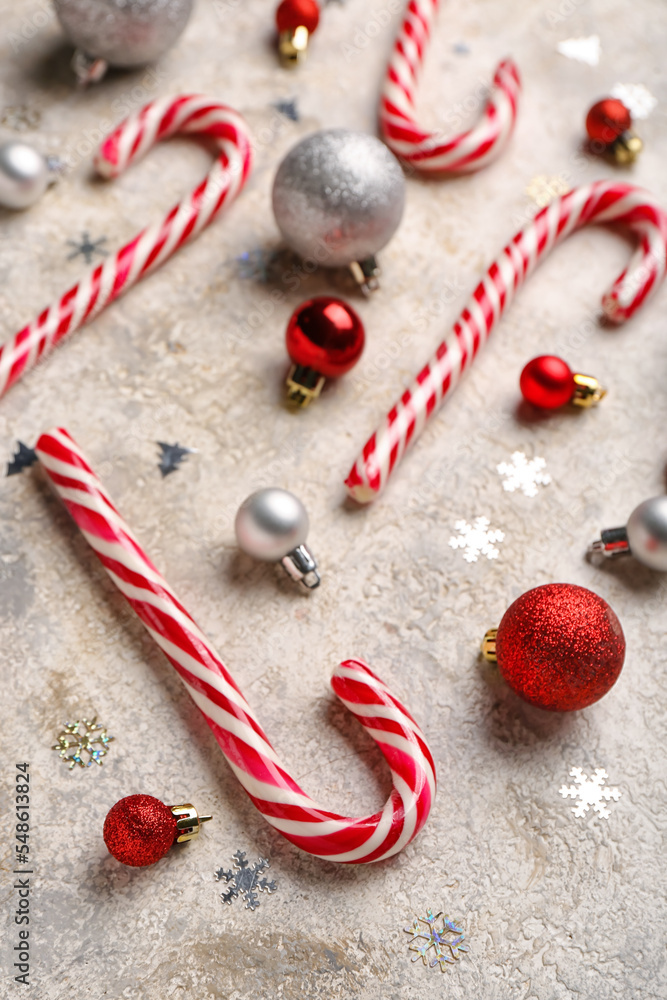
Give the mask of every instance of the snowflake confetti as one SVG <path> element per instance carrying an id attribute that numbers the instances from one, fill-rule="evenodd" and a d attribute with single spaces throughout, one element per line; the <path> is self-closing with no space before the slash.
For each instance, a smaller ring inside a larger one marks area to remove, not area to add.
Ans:
<path id="1" fill-rule="evenodd" d="M 160 461 L 158 465 L 163 478 L 179 468 L 181 464 L 187 455 L 196 453 L 196 449 L 183 447 L 176 443 L 172 445 L 164 442 L 157 442 L 161 452 Z"/>
<path id="2" fill-rule="evenodd" d="M 107 256 L 108 252 L 102 245 L 107 242 L 107 238 L 104 236 L 94 241 L 92 241 L 88 232 L 84 230 L 80 241 L 68 240 L 67 244 L 73 248 L 73 252 L 68 255 L 67 259 L 72 260 L 81 255 L 87 264 L 91 264 L 96 253 L 102 256 Z"/>
<path id="3" fill-rule="evenodd" d="M 221 893 L 221 897 L 224 903 L 231 904 L 235 898 L 242 896 L 246 901 L 246 909 L 254 910 L 259 907 L 260 902 L 255 890 L 264 891 L 270 894 L 276 891 L 276 882 L 258 877 L 271 866 L 267 859 L 259 858 L 255 864 L 251 867 L 246 859 L 246 853 L 239 850 L 233 856 L 235 862 L 233 870 L 218 869 L 215 873 L 216 881 L 224 881 L 231 887 Z"/>
<path id="4" fill-rule="evenodd" d="M 584 817 L 591 805 L 599 817 L 607 818 L 611 815 L 605 803 L 612 799 L 617 802 L 622 794 L 617 787 L 609 788 L 604 785 L 608 777 L 607 772 L 601 768 L 595 768 L 594 775 L 590 778 L 578 767 L 573 767 L 569 773 L 574 779 L 574 784 L 569 786 L 563 785 L 560 790 L 560 794 L 565 798 L 569 797 L 578 801 L 571 811 L 579 818 Z"/>
<path id="5" fill-rule="evenodd" d="M 591 66 L 597 66 L 599 63 L 601 50 L 600 39 L 598 35 L 592 35 L 593 36 L 567 39 L 557 44 L 557 51 L 561 54 L 577 61 L 585 63 Z"/>
<path id="6" fill-rule="evenodd" d="M 455 964 L 460 959 L 460 954 L 468 952 L 468 947 L 463 944 L 465 936 L 461 927 L 447 916 L 440 913 L 434 916 L 430 909 L 425 918 L 416 918 L 412 926 L 404 928 L 405 932 L 412 935 L 412 940 L 408 946 L 409 950 L 417 953 L 411 960 L 415 963 L 420 956 L 424 965 L 428 965 L 433 969 L 437 964 L 444 973 L 447 965 Z M 432 947 L 434 951 L 434 956 L 429 963 L 427 954 Z M 436 923 L 442 916 L 443 924 L 441 929 L 436 928 Z M 425 924 L 426 928 L 421 927 Z"/>
<path id="7" fill-rule="evenodd" d="M 496 529 L 490 529 L 490 521 L 485 517 L 481 516 L 476 518 L 472 525 L 463 520 L 458 520 L 454 526 L 459 536 L 450 536 L 449 545 L 454 549 L 463 549 L 463 557 L 467 562 L 476 562 L 481 554 L 490 559 L 497 559 L 500 551 L 495 547 L 495 543 L 502 542 L 505 536 L 503 531 Z"/>
<path id="8" fill-rule="evenodd" d="M 651 114 L 658 102 L 656 97 L 644 86 L 640 84 L 629 84 L 617 83 L 610 92 L 612 96 L 622 101 L 629 111 L 634 119 L 645 119 Z"/>
<path id="9" fill-rule="evenodd" d="M 273 106 L 277 111 L 285 117 L 294 122 L 298 122 L 300 119 L 296 98 L 291 100 L 280 100 L 274 103 Z"/>
<path id="10" fill-rule="evenodd" d="M 82 719 L 72 723 L 65 723 L 58 738 L 58 742 L 51 749 L 59 751 L 59 757 L 68 763 L 70 771 L 77 765 L 81 767 L 90 767 L 94 762 L 101 766 L 103 762 L 101 758 L 108 753 L 107 746 L 115 737 L 107 735 L 106 727 L 98 723 L 96 717 L 91 720 Z"/>
<path id="11" fill-rule="evenodd" d="M 538 493 L 538 486 L 548 485 L 552 480 L 550 475 L 543 471 L 546 467 L 545 458 L 537 457 L 529 461 L 525 453 L 517 451 L 512 454 L 510 463 L 504 462 L 497 465 L 497 473 L 503 477 L 503 489 L 508 492 L 515 492 L 519 489 L 526 497 L 535 497 Z"/>
<path id="12" fill-rule="evenodd" d="M 22 441 L 17 441 L 18 449 L 11 460 L 7 465 L 6 475 L 9 476 L 20 474 L 24 468 L 28 468 L 37 462 L 37 456 L 35 451 L 27 446 Z"/>
<path id="13" fill-rule="evenodd" d="M 5 106 L 0 116 L 0 124 L 19 132 L 37 129 L 41 121 L 41 116 L 40 112 L 25 105 Z"/>
<path id="14" fill-rule="evenodd" d="M 561 176 L 536 175 L 530 182 L 525 189 L 526 193 L 537 205 L 540 209 L 546 206 L 555 198 L 565 194 L 571 189 L 571 185 Z"/>

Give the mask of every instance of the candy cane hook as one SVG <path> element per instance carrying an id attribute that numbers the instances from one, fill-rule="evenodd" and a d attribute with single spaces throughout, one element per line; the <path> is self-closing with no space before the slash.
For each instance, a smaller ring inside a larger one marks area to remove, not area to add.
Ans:
<path id="1" fill-rule="evenodd" d="M 216 161 L 206 178 L 160 222 L 145 229 L 113 256 L 91 270 L 86 277 L 0 348 L 0 396 L 51 351 L 57 343 L 92 319 L 123 293 L 162 264 L 184 244 L 198 235 L 243 188 L 252 166 L 252 150 L 247 126 L 241 116 L 221 103 L 202 96 L 181 96 L 156 100 L 126 119 L 103 143 L 95 160 L 97 172 L 107 178 L 116 177 L 157 142 L 179 134 L 203 136 L 212 141 L 218 153 Z"/>
<path id="2" fill-rule="evenodd" d="M 620 323 L 629 318 L 659 286 L 665 276 L 667 251 L 667 214 L 649 193 L 630 185 L 607 182 L 596 182 L 572 190 L 546 207 L 506 246 L 477 287 L 451 331 L 439 345 L 434 355 L 391 409 L 383 422 L 367 442 L 346 480 L 349 493 L 358 502 L 369 503 L 382 491 L 393 470 L 447 397 L 451 394 L 513 299 L 514 294 L 542 258 L 574 231 L 589 223 L 619 223 L 630 229 L 638 238 L 639 245 L 629 264 L 602 299 L 602 310 L 611 321 Z"/>
<path id="3" fill-rule="evenodd" d="M 444 141 L 440 133 L 426 131 L 418 125 L 414 115 L 415 97 L 419 74 L 426 52 L 439 0 L 409 0 L 405 16 L 397 37 L 387 71 L 381 97 L 379 116 L 381 132 L 385 141 L 395 154 L 419 171 L 433 173 L 449 173 L 472 172 L 483 168 L 502 152 L 510 137 L 515 123 L 521 86 L 518 69 L 511 59 L 503 60 L 496 69 L 481 121 L 469 131 Z"/>
<path id="4" fill-rule="evenodd" d="M 390 798 L 378 814 L 350 819 L 322 809 L 302 790 L 278 758 L 251 709 L 220 658 L 133 536 L 78 447 L 64 429 L 43 433 L 36 446 L 37 456 L 54 488 L 109 575 L 180 676 L 211 729 L 233 771 L 264 818 L 286 838 L 305 851 L 323 859 L 347 863 L 364 863 L 381 860 L 396 854 L 413 839 L 426 822 L 435 792 L 435 766 L 424 737 L 415 721 L 384 683 L 360 660 L 345 661 L 333 672 L 332 689 L 375 741 L 391 768 L 393 787 Z"/>

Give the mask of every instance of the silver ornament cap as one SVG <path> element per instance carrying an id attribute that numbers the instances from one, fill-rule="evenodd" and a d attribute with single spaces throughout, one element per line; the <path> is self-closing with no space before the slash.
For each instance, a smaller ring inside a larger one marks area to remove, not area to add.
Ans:
<path id="1" fill-rule="evenodd" d="M 274 562 L 280 561 L 288 574 L 294 579 L 303 583 L 310 588 L 318 586 L 320 581 L 315 561 L 305 544 L 309 528 L 308 515 L 301 501 L 289 491 L 275 487 L 261 489 L 249 496 L 238 510 L 235 521 L 235 530 L 239 547 L 250 556 L 261 561 Z"/>
<path id="2" fill-rule="evenodd" d="M 667 496 L 658 496 L 642 502 L 631 514 L 626 527 L 628 542 L 631 554 L 651 569 L 667 572 Z"/>
<path id="3" fill-rule="evenodd" d="M 0 204 L 11 209 L 24 209 L 35 203 L 43 194 L 53 179 L 48 162 L 40 153 L 31 146 L 23 142 L 13 141 L 0 146 Z"/>
<path id="4" fill-rule="evenodd" d="M 272 200 L 276 222 L 286 242 L 301 255 L 325 267 L 345 266 L 371 258 L 391 239 L 402 218 L 405 196 L 404 176 L 398 160 L 384 144 L 371 135 L 343 129 L 330 129 L 316 132 L 301 140 L 285 157 L 279 167 L 274 181 Z"/>
<path id="5" fill-rule="evenodd" d="M 89 80 L 99 79 L 102 74 L 99 63 L 125 68 L 143 66 L 156 60 L 175 43 L 185 28 L 192 11 L 194 0 L 54 0 L 56 13 L 65 32 L 84 58 L 75 58 L 75 65 L 85 80 L 85 59 L 89 61 Z"/>

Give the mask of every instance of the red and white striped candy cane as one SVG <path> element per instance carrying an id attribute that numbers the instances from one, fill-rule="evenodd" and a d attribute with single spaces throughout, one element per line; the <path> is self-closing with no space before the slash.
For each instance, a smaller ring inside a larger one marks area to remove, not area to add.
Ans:
<path id="1" fill-rule="evenodd" d="M 333 672 L 332 689 L 379 746 L 392 771 L 393 790 L 382 811 L 362 818 L 347 818 L 321 808 L 299 786 L 281 762 L 244 697 L 214 649 L 141 548 L 74 441 L 63 428 L 43 433 L 36 446 L 37 456 L 50 481 L 111 578 L 178 673 L 210 727 L 231 768 L 260 812 L 275 829 L 304 851 L 327 860 L 349 863 L 364 863 L 382 860 L 396 854 L 416 836 L 428 817 L 435 792 L 435 772 L 432 757 L 421 730 L 406 709 L 381 680 L 360 660 L 345 661 Z"/>
<path id="2" fill-rule="evenodd" d="M 620 323 L 629 318 L 665 278 L 667 249 L 667 214 L 649 193 L 630 185 L 602 181 L 579 187 L 556 199 L 514 236 L 480 282 L 451 331 L 439 345 L 434 355 L 391 409 L 383 422 L 367 442 L 346 480 L 349 493 L 358 502 L 369 503 L 383 490 L 392 472 L 447 396 L 451 394 L 513 299 L 514 294 L 542 258 L 574 231 L 589 223 L 619 223 L 630 229 L 638 238 L 639 245 L 629 264 L 602 299 L 602 310 L 611 321 Z"/>
<path id="3" fill-rule="evenodd" d="M 473 129 L 445 141 L 440 132 L 427 132 L 416 123 L 414 108 L 418 78 L 429 40 L 439 0 L 409 0 L 405 16 L 395 43 L 382 90 L 379 116 L 381 132 L 386 143 L 398 157 L 411 164 L 419 171 L 435 173 L 456 173 L 476 171 L 486 166 L 503 150 L 512 133 L 516 118 L 521 85 L 518 69 L 511 59 L 503 60 L 496 69 L 481 120 Z"/>
<path id="4" fill-rule="evenodd" d="M 107 178 L 116 177 L 157 142 L 179 134 L 203 136 L 212 141 L 218 153 L 215 163 L 206 178 L 160 222 L 145 229 L 123 248 L 90 271 L 87 276 L 0 348 L 0 397 L 64 338 L 92 319 L 123 293 L 162 264 L 185 243 L 197 236 L 242 189 L 252 167 L 252 149 L 247 125 L 238 113 L 218 102 L 202 95 L 158 99 L 126 119 L 103 143 L 95 161 L 97 172 Z"/>

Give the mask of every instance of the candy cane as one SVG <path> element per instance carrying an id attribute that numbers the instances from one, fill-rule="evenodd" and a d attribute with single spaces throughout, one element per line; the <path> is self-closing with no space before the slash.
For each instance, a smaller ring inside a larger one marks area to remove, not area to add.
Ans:
<path id="1" fill-rule="evenodd" d="M 381 97 L 379 117 L 384 140 L 396 155 L 420 171 L 438 173 L 471 172 L 483 168 L 501 153 L 514 129 L 521 86 L 518 69 L 511 59 L 503 60 L 496 69 L 480 123 L 468 131 L 444 142 L 439 132 L 427 132 L 418 125 L 414 116 L 415 96 L 419 74 L 429 40 L 439 0 L 410 0 L 389 63 Z"/>
<path id="2" fill-rule="evenodd" d="M 357 502 L 368 503 L 382 491 L 392 471 L 469 367 L 512 300 L 515 292 L 544 256 L 571 233 L 589 223 L 622 223 L 637 235 L 639 246 L 629 264 L 602 299 L 602 309 L 610 320 L 619 324 L 630 317 L 665 278 L 667 243 L 667 214 L 648 193 L 630 185 L 607 182 L 596 182 L 575 189 L 552 202 L 515 236 L 488 270 L 448 335 L 439 345 L 434 355 L 391 409 L 383 422 L 367 442 L 346 480 L 349 493 Z"/>
<path id="3" fill-rule="evenodd" d="M 416 836 L 428 817 L 435 790 L 435 767 L 423 734 L 406 709 L 381 680 L 360 660 L 345 661 L 333 672 L 332 689 L 378 745 L 392 771 L 393 791 L 383 810 L 371 816 L 349 819 L 320 808 L 299 786 L 281 762 L 244 697 L 212 646 L 141 548 L 74 441 L 64 429 L 42 434 L 35 449 L 39 460 L 53 486 L 110 577 L 179 674 L 191 696 L 201 710 L 235 775 L 266 820 L 287 839 L 310 854 L 332 861 L 358 863 L 378 861 L 396 854 Z"/>
<path id="4" fill-rule="evenodd" d="M 116 177 L 157 142 L 179 133 L 206 137 L 212 141 L 218 153 L 214 166 L 201 184 L 158 223 L 145 229 L 117 253 L 98 266 L 0 349 L 0 396 L 50 352 L 58 342 L 93 318 L 123 293 L 162 264 L 185 243 L 198 235 L 240 192 L 251 170 L 252 152 L 247 126 L 241 116 L 223 104 L 202 96 L 182 96 L 156 100 L 125 120 L 103 143 L 95 161 L 97 172 L 107 178 Z"/>

